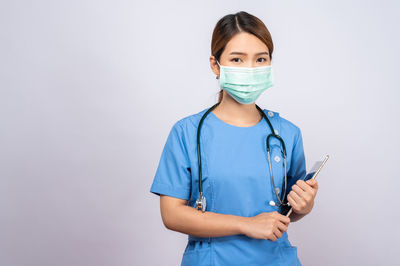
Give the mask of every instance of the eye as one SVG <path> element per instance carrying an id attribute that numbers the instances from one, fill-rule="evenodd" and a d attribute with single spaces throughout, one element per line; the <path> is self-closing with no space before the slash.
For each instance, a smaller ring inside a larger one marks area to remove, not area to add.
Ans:
<path id="1" fill-rule="evenodd" d="M 242 60 L 239 58 L 235 58 L 231 59 L 231 61 L 235 62 L 239 62 L 234 60 Z"/>
<path id="2" fill-rule="evenodd" d="M 267 62 L 267 60 L 268 59 L 264 58 L 260 57 L 262 58 L 258 58 L 258 60 L 261 59 L 265 60 L 263 61 L 258 61 L 261 62 Z"/>

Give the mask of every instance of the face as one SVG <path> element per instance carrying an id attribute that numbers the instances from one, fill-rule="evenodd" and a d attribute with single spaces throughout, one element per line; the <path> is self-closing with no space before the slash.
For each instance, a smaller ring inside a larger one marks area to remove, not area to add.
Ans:
<path id="1" fill-rule="evenodd" d="M 219 63 L 223 66 L 248 67 L 254 67 L 267 66 L 271 64 L 268 47 L 259 39 L 255 36 L 246 32 L 242 32 L 235 35 L 227 44 L 223 52 L 220 57 Z M 210 56 L 210 61 L 211 67 L 214 73 L 218 76 L 219 74 L 219 67 L 214 56 Z"/>

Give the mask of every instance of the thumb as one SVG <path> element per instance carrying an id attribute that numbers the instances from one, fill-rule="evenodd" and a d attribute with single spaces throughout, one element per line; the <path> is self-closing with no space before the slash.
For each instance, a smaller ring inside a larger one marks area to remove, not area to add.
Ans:
<path id="1" fill-rule="evenodd" d="M 306 181 L 308 184 L 312 186 L 315 185 L 316 182 L 315 179 L 310 179 Z"/>

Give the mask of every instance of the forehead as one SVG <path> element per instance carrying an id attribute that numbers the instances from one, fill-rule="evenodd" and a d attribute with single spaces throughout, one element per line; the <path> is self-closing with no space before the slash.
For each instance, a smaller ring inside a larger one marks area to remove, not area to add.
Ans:
<path id="1" fill-rule="evenodd" d="M 233 51 L 238 52 L 243 52 L 249 54 L 253 54 L 265 51 L 269 52 L 268 48 L 264 42 L 263 42 L 254 35 L 246 32 L 243 32 L 236 34 L 227 44 L 224 50 L 224 52 L 228 54 Z"/>

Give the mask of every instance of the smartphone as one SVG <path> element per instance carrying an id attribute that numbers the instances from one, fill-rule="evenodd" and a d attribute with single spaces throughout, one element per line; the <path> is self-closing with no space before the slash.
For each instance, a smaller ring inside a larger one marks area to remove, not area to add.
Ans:
<path id="1" fill-rule="evenodd" d="M 306 181 L 310 179 L 315 179 L 318 174 L 322 168 L 326 163 L 329 158 L 329 155 L 326 155 L 324 159 L 325 160 L 315 162 L 313 166 L 309 172 L 307 173 L 305 177 L 299 179 Z M 283 215 L 288 216 L 290 215 L 292 211 L 292 207 L 291 206 L 283 205 L 280 212 Z M 284 203 L 288 203 L 287 196 L 291 190 L 292 186 L 296 183 L 290 183 L 292 184 L 287 184 L 289 185 L 287 189 L 288 189 L 284 200 Z"/>

